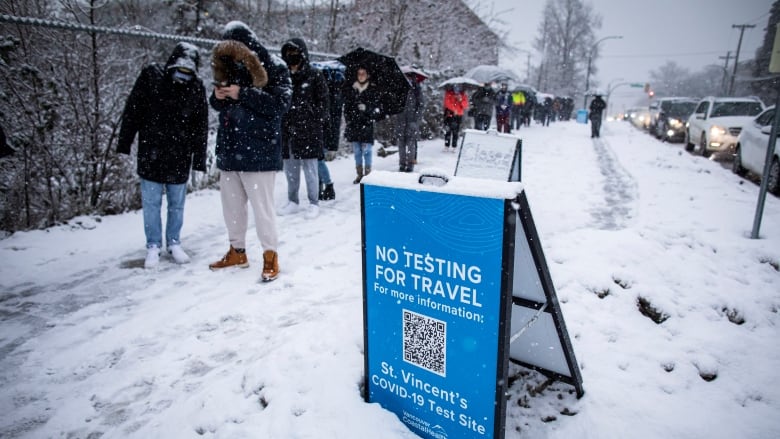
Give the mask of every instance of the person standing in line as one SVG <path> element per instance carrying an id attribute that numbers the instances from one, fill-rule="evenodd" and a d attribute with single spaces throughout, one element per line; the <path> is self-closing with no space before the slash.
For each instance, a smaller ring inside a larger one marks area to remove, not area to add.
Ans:
<path id="1" fill-rule="evenodd" d="M 317 160 L 324 159 L 325 135 L 329 122 L 329 100 L 327 83 L 322 73 L 310 65 L 308 50 L 304 40 L 300 38 L 292 38 L 283 44 L 281 51 L 282 57 L 290 69 L 293 91 L 290 109 L 283 118 L 282 144 L 283 165 L 288 185 L 288 203 L 278 211 L 278 215 L 291 215 L 299 210 L 300 175 L 303 170 L 309 204 L 304 215 L 308 220 L 319 216 L 320 182 Z"/>
<path id="2" fill-rule="evenodd" d="M 445 130 L 444 137 L 445 142 L 444 149 L 445 152 L 451 149 L 453 152 L 457 150 L 460 129 L 464 112 L 469 108 L 469 100 L 467 95 L 458 84 L 445 89 L 444 102 L 444 119 L 443 121 Z"/>
<path id="3" fill-rule="evenodd" d="M 320 193 L 319 200 L 326 201 L 334 200 L 336 196 L 333 182 L 326 162 L 334 160 L 339 149 L 339 144 L 341 125 L 343 102 L 341 90 L 344 82 L 344 74 L 342 70 L 336 67 L 332 67 L 325 65 L 320 70 L 325 76 L 329 94 L 329 117 L 330 123 L 326 126 L 324 158 L 318 161 L 318 172 L 320 180 Z"/>
<path id="4" fill-rule="evenodd" d="M 552 113 L 553 101 L 551 97 L 545 97 L 542 105 L 541 114 L 541 121 L 543 126 L 549 126 L 549 123 L 552 118 Z"/>
<path id="5" fill-rule="evenodd" d="M 263 250 L 263 267 L 261 278 L 264 282 L 275 280 L 280 272 L 277 249 L 279 245 L 274 208 L 274 187 L 276 173 L 282 170 L 281 135 L 282 118 L 290 106 L 292 89 L 289 71 L 283 60 L 270 54 L 250 28 L 240 21 L 234 21 L 227 24 L 221 40 L 212 50 L 212 66 L 214 71 L 215 89 L 208 102 L 219 113 L 216 152 L 223 215 L 227 229 L 230 246 L 223 258 L 209 265 L 210 270 L 238 267 L 245 268 L 249 266 L 246 250 L 246 234 L 248 222 L 248 202 L 252 207 L 257 235 Z"/>
<path id="6" fill-rule="evenodd" d="M 522 124 L 522 118 L 523 108 L 526 102 L 526 100 L 524 92 L 520 90 L 517 90 L 511 93 L 512 101 L 512 108 L 511 115 L 510 128 L 519 130 Z"/>
<path id="7" fill-rule="evenodd" d="M 184 206 L 190 169 L 206 173 L 206 156 L 208 121 L 208 111 L 205 88 L 198 74 L 200 56 L 197 47 L 188 43 L 181 42 L 176 45 L 165 66 L 154 63 L 143 68 L 129 95 L 124 108 L 117 146 L 118 153 L 130 154 L 134 138 L 138 133 L 137 172 L 140 178 L 141 197 L 147 253 L 144 263 L 145 269 L 158 266 L 163 240 L 161 212 L 163 193 L 167 200 L 167 217 L 165 231 L 165 243 L 167 250 L 177 264 L 182 264 L 190 262 L 189 255 L 182 249 L 180 235 L 183 224 Z"/>
<path id="8" fill-rule="evenodd" d="M 496 95 L 495 100 L 496 123 L 498 132 L 507 133 L 511 132 L 510 124 L 512 109 L 512 97 L 508 90 L 507 83 L 503 82 L 501 85 L 500 89 Z"/>
<path id="9" fill-rule="evenodd" d="M 592 101 L 589 107 L 589 117 L 591 124 L 591 138 L 600 138 L 600 129 L 603 116 L 603 112 L 606 107 L 606 103 L 600 95 L 596 95 Z"/>
<path id="10" fill-rule="evenodd" d="M 346 124 L 345 129 L 345 137 L 353 146 L 357 176 L 352 182 L 357 185 L 364 176 L 371 172 L 374 137 L 374 121 L 381 117 L 381 112 L 378 93 L 375 85 L 369 81 L 370 75 L 366 67 L 358 67 L 356 74 L 356 81 L 348 85 L 344 92 L 344 116 Z"/>
<path id="11" fill-rule="evenodd" d="M 489 83 L 485 83 L 481 88 L 477 90 L 472 94 L 471 101 L 474 109 L 475 117 L 475 129 L 485 131 L 489 129 L 495 101 L 495 93 L 492 87 Z"/>
<path id="12" fill-rule="evenodd" d="M 407 72 L 406 76 L 410 83 L 411 87 L 407 94 L 404 110 L 398 116 L 397 121 L 399 128 L 398 143 L 399 141 L 399 172 L 413 172 L 417 153 L 417 139 L 419 132 L 419 126 L 424 107 L 424 97 L 422 92 L 422 88 L 414 72 Z"/>

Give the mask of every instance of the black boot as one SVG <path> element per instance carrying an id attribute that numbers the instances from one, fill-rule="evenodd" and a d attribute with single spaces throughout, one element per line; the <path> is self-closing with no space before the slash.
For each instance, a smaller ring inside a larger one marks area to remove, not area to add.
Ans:
<path id="1" fill-rule="evenodd" d="M 323 189 L 320 193 L 320 200 L 326 200 L 324 201 L 334 200 L 336 197 L 335 191 L 332 183 L 330 184 L 326 184 Z"/>

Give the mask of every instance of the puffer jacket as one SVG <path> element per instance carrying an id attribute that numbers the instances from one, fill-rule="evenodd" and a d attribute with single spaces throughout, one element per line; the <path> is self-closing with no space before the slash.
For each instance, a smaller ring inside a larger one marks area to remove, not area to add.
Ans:
<path id="1" fill-rule="evenodd" d="M 133 140 L 138 133 L 137 174 L 143 179 L 164 184 L 182 184 L 188 181 L 190 169 L 205 172 L 208 123 L 208 110 L 204 85 L 196 75 L 188 81 L 174 81 L 173 74 L 175 67 L 186 67 L 196 73 L 199 63 L 198 49 L 189 43 L 178 43 L 164 67 L 156 63 L 147 66 L 141 71 L 128 98 L 123 112 L 117 147 L 119 153 L 130 154 Z"/>
<path id="2" fill-rule="evenodd" d="M 329 100 L 329 92 L 327 83 L 322 72 L 310 66 L 308 49 L 304 41 L 299 38 L 294 38 L 287 41 L 281 48 L 281 53 L 290 48 L 297 48 L 304 58 L 298 71 L 291 73 L 293 90 L 291 107 L 283 119 L 282 144 L 282 154 L 284 159 L 323 159 L 326 134 L 330 123 Z"/>
<path id="3" fill-rule="evenodd" d="M 227 99 L 218 100 L 212 92 L 209 103 L 219 114 L 219 126 L 216 149 L 217 166 L 220 170 L 253 172 L 266 171 L 278 171 L 282 169 L 281 139 L 281 122 L 290 105 L 292 90 L 288 68 L 281 58 L 270 54 L 253 33 L 243 22 L 234 21 L 227 25 L 221 42 L 216 45 L 212 53 L 212 64 L 216 77 L 219 72 L 228 81 L 244 77 L 240 72 L 246 70 L 252 79 L 245 83 L 237 82 L 241 86 L 238 100 Z M 232 41 L 237 41 L 242 45 L 234 45 Z M 253 55 L 259 63 L 254 63 Z"/>
<path id="4" fill-rule="evenodd" d="M 495 102 L 495 93 L 490 86 L 484 86 L 473 93 L 471 101 L 475 113 L 479 115 L 492 115 Z"/>

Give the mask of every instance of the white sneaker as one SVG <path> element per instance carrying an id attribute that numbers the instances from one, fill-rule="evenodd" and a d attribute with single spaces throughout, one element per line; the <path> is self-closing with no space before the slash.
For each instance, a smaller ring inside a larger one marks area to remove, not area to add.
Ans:
<path id="1" fill-rule="evenodd" d="M 159 262 L 160 249 L 156 246 L 152 246 L 147 248 L 147 255 L 143 266 L 147 269 L 154 268 L 158 266 Z"/>
<path id="2" fill-rule="evenodd" d="M 319 209 L 318 205 L 316 205 L 310 204 L 307 208 L 303 216 L 307 219 L 312 219 L 316 218 L 319 214 Z"/>
<path id="3" fill-rule="evenodd" d="M 293 214 L 298 212 L 299 210 L 299 206 L 298 204 L 291 201 L 288 201 L 277 213 L 278 216 L 284 216 Z"/>
<path id="4" fill-rule="evenodd" d="M 181 245 L 177 244 L 172 245 L 168 246 L 168 251 L 169 253 L 177 264 L 185 264 L 190 262 L 190 259 L 186 252 L 182 249 Z"/>

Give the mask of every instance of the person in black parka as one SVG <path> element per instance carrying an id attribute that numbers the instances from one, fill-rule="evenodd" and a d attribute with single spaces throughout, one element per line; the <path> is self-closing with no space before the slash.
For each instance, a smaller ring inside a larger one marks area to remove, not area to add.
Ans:
<path id="1" fill-rule="evenodd" d="M 277 214 L 286 215 L 299 211 L 299 201 L 300 175 L 303 170 L 309 204 L 305 213 L 306 219 L 312 219 L 319 215 L 318 205 L 320 194 L 319 160 L 324 159 L 325 136 L 330 124 L 329 93 L 324 75 L 310 65 L 308 49 L 302 38 L 292 38 L 283 44 L 281 50 L 282 57 L 290 68 L 293 90 L 291 108 L 283 117 L 282 146 L 283 164 L 288 186 L 288 202 Z M 333 190 L 331 181 L 329 189 Z"/>
<path id="2" fill-rule="evenodd" d="M 600 129 L 603 116 L 603 112 L 606 107 L 606 103 L 600 95 L 596 95 L 592 101 L 589 107 L 589 117 L 591 124 L 591 138 L 596 138 L 600 137 Z"/>
<path id="3" fill-rule="evenodd" d="M 355 160 L 357 177 L 353 181 L 354 185 L 360 183 L 363 176 L 367 175 L 371 172 L 374 137 L 374 122 L 382 117 L 377 87 L 370 80 L 370 73 L 366 67 L 357 67 L 356 80 L 351 84 L 346 84 L 343 91 L 344 101 L 344 117 L 346 124 L 344 133 L 346 140 L 352 143 Z"/>
<path id="4" fill-rule="evenodd" d="M 119 153 L 130 154 L 134 138 L 138 133 L 137 170 L 140 180 L 147 253 L 144 267 L 151 268 L 159 264 L 159 254 L 162 247 L 162 232 L 161 209 L 163 192 L 167 198 L 167 217 L 165 233 L 165 245 L 177 263 L 189 263 L 189 257 L 180 246 L 180 232 L 182 227 L 184 205 L 190 169 L 206 172 L 208 110 L 204 85 L 198 76 L 199 58 L 198 48 L 191 44 L 181 42 L 176 45 L 165 66 L 154 63 L 147 66 L 142 70 L 128 98 L 123 112 L 117 147 Z"/>

